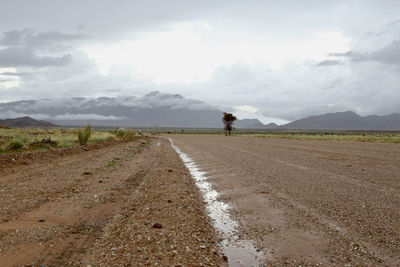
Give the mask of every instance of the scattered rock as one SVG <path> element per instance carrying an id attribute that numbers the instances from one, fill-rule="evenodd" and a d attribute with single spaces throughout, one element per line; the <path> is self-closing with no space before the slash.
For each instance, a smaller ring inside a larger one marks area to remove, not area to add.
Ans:
<path id="1" fill-rule="evenodd" d="M 45 219 L 39 219 L 38 222 L 45 222 Z"/>
<path id="2" fill-rule="evenodd" d="M 162 224 L 158 223 L 154 223 L 152 227 L 153 228 L 162 228 Z"/>

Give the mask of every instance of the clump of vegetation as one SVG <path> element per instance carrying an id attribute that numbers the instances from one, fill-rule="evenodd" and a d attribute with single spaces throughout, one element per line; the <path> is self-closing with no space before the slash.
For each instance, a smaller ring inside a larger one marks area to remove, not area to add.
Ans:
<path id="1" fill-rule="evenodd" d="M 52 140 L 51 140 L 50 136 L 49 138 L 45 138 L 40 141 L 36 141 L 29 144 L 29 147 L 33 149 L 46 148 L 57 147 L 57 142 Z"/>
<path id="2" fill-rule="evenodd" d="M 136 132 L 132 130 L 124 130 L 117 127 L 116 129 L 112 130 L 109 131 L 117 137 L 123 139 L 127 139 L 135 136 L 136 134 Z"/>
<path id="3" fill-rule="evenodd" d="M 9 143 L 7 147 L 7 150 L 14 151 L 22 149 L 24 147 L 23 143 L 22 143 L 19 141 L 13 141 Z"/>
<path id="4" fill-rule="evenodd" d="M 92 132 L 92 129 L 90 125 L 87 125 L 85 129 L 83 130 L 78 130 L 78 140 L 80 145 L 86 145 L 88 142 Z"/>
<path id="5" fill-rule="evenodd" d="M 110 161 L 107 165 L 107 167 L 111 167 L 115 165 L 115 161 L 114 160 Z"/>

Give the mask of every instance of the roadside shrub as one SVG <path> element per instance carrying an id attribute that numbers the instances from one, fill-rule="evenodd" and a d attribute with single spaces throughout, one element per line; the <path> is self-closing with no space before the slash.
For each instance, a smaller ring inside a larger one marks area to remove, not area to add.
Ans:
<path id="1" fill-rule="evenodd" d="M 136 135 L 136 132 L 131 130 L 124 130 L 117 127 L 116 129 L 109 131 L 117 137 L 120 138 L 125 139 L 133 137 Z"/>
<path id="2" fill-rule="evenodd" d="M 36 141 L 29 144 L 29 147 L 34 149 L 45 148 L 47 149 L 53 147 L 57 147 L 57 142 L 52 140 L 51 140 L 50 136 L 49 138 L 45 138 L 40 141 Z"/>
<path id="3" fill-rule="evenodd" d="M 86 145 L 91 135 L 92 131 L 92 129 L 90 125 L 87 125 L 85 129 L 83 130 L 78 130 L 78 140 L 80 145 Z"/>
<path id="4" fill-rule="evenodd" d="M 21 149 L 24 147 L 23 143 L 22 143 L 18 141 L 12 141 L 14 142 L 10 142 L 7 147 L 7 150 L 11 150 L 13 151 Z"/>

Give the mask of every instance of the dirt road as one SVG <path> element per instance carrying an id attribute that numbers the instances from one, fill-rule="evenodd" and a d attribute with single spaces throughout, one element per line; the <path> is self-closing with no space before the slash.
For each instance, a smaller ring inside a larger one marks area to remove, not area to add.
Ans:
<path id="1" fill-rule="evenodd" d="M 145 139 L 114 145 L 92 150 L 69 153 L 48 153 L 58 157 L 46 157 L 42 151 L 40 160 L 32 160 L 24 165 L 18 165 L 0 169 L 0 266 L 158 266 L 223 266 L 227 263 L 223 261 L 216 235 L 204 208 L 203 200 L 189 173 L 166 139 Z"/>
<path id="2" fill-rule="evenodd" d="M 284 265 L 297 266 L 317 265 L 332 266 L 400 266 L 400 144 L 359 143 L 330 141 L 316 141 L 256 138 L 248 137 L 196 136 L 176 136 L 171 137 L 175 145 L 195 161 L 201 170 L 205 171 L 214 188 L 221 193 L 220 199 L 233 207 L 230 213 L 239 221 L 241 238 L 253 240 L 265 256 L 264 263 L 268 265 L 280 266 Z"/>

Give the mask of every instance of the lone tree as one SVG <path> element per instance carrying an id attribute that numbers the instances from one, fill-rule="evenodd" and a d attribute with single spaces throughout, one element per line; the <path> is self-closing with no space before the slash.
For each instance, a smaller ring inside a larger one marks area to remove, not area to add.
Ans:
<path id="1" fill-rule="evenodd" d="M 224 112 L 224 116 L 223 116 L 222 120 L 225 126 L 224 129 L 226 133 L 227 131 L 229 136 L 231 134 L 232 126 L 235 120 L 237 120 L 237 119 L 233 114 Z"/>

